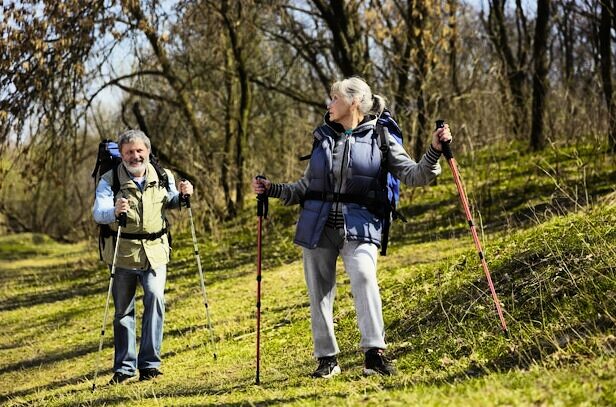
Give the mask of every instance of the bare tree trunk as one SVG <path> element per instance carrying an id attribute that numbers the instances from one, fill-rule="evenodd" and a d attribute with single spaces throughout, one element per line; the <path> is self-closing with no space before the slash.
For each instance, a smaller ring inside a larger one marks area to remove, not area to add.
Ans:
<path id="1" fill-rule="evenodd" d="M 613 93 L 611 59 L 611 36 L 613 7 L 612 6 L 611 0 L 602 0 L 601 5 L 601 11 L 599 31 L 600 64 L 604 95 L 608 112 L 609 129 L 608 130 L 608 151 L 612 153 L 616 153 L 616 107 L 613 100 Z"/>
<path id="2" fill-rule="evenodd" d="M 426 47 L 423 36 L 424 34 L 425 24 L 428 17 L 428 11 L 425 4 L 422 0 L 413 0 L 411 8 L 412 19 L 406 30 L 411 30 L 416 54 L 416 64 L 414 84 L 414 88 L 416 97 L 417 117 L 417 126 L 413 148 L 414 159 L 419 160 L 424 152 L 425 147 L 424 140 L 428 131 L 427 126 L 427 117 L 425 95 L 425 81 L 429 68 L 429 64 Z"/>
<path id="3" fill-rule="evenodd" d="M 363 39 L 363 32 L 359 17 L 359 6 L 360 2 L 351 2 L 344 0 L 329 0 L 328 4 L 323 0 L 312 0 L 312 2 L 318 10 L 322 19 L 325 21 L 332 35 L 333 46 L 332 50 L 334 59 L 337 65 L 345 77 L 360 75 L 369 80 L 371 76 L 371 69 L 370 60 L 366 57 L 367 49 L 365 41 Z"/>
<path id="4" fill-rule="evenodd" d="M 237 172 L 236 195 L 235 208 L 240 211 L 243 207 L 244 185 L 244 147 L 247 143 L 250 114 L 252 103 L 252 92 L 246 65 L 246 57 L 236 29 L 237 25 L 229 16 L 228 1 L 222 1 L 220 10 L 229 38 L 234 61 L 234 65 L 239 83 L 239 111 L 237 117 L 237 131 L 235 155 L 235 164 Z M 242 19 L 242 9 L 240 4 L 235 4 L 238 13 L 237 20 L 240 23 Z"/>
<path id="5" fill-rule="evenodd" d="M 195 141 L 200 144 L 204 143 L 204 139 L 199 128 L 193 106 L 187 94 L 182 87 L 179 79 L 173 68 L 170 60 L 165 49 L 161 45 L 161 41 L 155 29 L 146 17 L 138 1 L 132 1 L 124 0 L 123 2 L 126 6 L 134 19 L 137 20 L 139 26 L 146 37 L 161 67 L 164 76 L 168 83 L 175 92 L 179 102 L 182 111 L 187 120 Z M 207 149 L 202 150 L 207 152 Z"/>
<path id="6" fill-rule="evenodd" d="M 505 20 L 504 7 L 504 1 L 498 0 L 492 0 L 490 7 L 490 16 L 487 25 L 489 36 L 495 47 L 501 59 L 512 100 L 513 107 L 512 111 L 513 129 L 515 135 L 521 137 L 526 134 L 527 124 L 526 87 L 527 80 L 526 63 L 527 58 L 526 21 L 520 3 L 516 1 L 516 19 L 518 31 L 517 53 L 514 55 L 510 42 Z"/>
<path id="7" fill-rule="evenodd" d="M 231 148 L 233 136 L 232 128 L 233 116 L 232 112 L 233 108 L 233 78 L 231 73 L 233 69 L 232 58 L 230 55 L 230 50 L 225 50 L 225 71 L 224 75 L 227 98 L 225 105 L 225 121 L 224 125 L 225 133 L 224 147 L 221 168 L 221 185 L 223 189 L 225 204 L 228 217 L 233 217 L 237 214 L 235 204 L 231 197 L 230 175 L 231 161 Z"/>
<path id="8" fill-rule="evenodd" d="M 541 150 L 545 147 L 546 141 L 544 130 L 544 116 L 545 98 L 547 86 L 548 63 L 547 58 L 547 43 L 549 27 L 550 5 L 550 0 L 537 0 L 537 16 L 535 26 L 535 34 L 533 48 L 534 71 L 533 78 L 532 124 L 530 141 L 531 149 L 535 151 Z"/>
<path id="9" fill-rule="evenodd" d="M 457 18 L 456 11 L 457 13 L 458 0 L 446 0 L 449 8 L 449 14 L 448 23 L 450 31 L 449 44 L 449 61 L 451 73 L 451 83 L 454 90 L 454 94 L 457 96 L 461 95 L 461 89 L 458 78 L 457 71 L 457 36 L 458 38 L 457 29 Z"/>

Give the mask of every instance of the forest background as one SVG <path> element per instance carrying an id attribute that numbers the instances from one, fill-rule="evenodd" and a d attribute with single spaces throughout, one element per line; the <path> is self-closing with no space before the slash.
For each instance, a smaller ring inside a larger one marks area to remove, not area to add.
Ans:
<path id="1" fill-rule="evenodd" d="M 0 16 L 0 180 L 0 229 L 6 232 L 41 232 L 63 241 L 77 241 L 93 235 L 95 226 L 90 215 L 93 186 L 90 176 L 99 139 L 114 138 L 125 128 L 140 128 L 148 134 L 162 163 L 197 184 L 198 222 L 210 231 L 222 220 L 234 218 L 246 204 L 250 178 L 260 172 L 279 182 L 298 179 L 304 167 L 297 157 L 308 153 L 312 144 L 311 132 L 322 120 L 332 81 L 355 75 L 365 78 L 377 94 L 385 96 L 406 137 L 405 144 L 412 157 L 420 158 L 437 117 L 450 122 L 461 155 L 498 142 L 520 141 L 523 151 L 540 151 L 550 145 L 572 145 L 589 136 L 613 155 L 616 150 L 616 113 L 613 101 L 614 3 L 592 0 L 463 2 L 458 0 L 394 1 L 377 0 L 365 1 L 127 1 L 4 1 Z"/>

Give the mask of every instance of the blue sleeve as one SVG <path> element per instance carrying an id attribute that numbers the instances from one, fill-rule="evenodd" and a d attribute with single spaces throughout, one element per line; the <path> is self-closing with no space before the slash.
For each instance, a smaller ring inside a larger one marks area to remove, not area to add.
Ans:
<path id="1" fill-rule="evenodd" d="M 170 171 L 165 170 L 167 173 L 169 186 L 167 195 L 168 199 L 167 208 L 176 209 L 180 207 L 179 193 L 176 186 L 174 177 Z"/>
<path id="2" fill-rule="evenodd" d="M 97 186 L 95 199 L 92 211 L 95 222 L 99 224 L 110 224 L 116 222 L 114 200 L 113 193 L 110 185 L 105 180 L 101 178 Z"/>

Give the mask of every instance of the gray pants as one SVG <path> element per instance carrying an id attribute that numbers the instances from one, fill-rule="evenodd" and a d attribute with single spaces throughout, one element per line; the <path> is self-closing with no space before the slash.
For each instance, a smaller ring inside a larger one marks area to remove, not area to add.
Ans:
<path id="1" fill-rule="evenodd" d="M 344 241 L 343 231 L 326 227 L 316 249 L 303 249 L 304 272 L 310 299 L 311 322 L 314 347 L 314 354 L 317 358 L 336 355 L 339 351 L 334 332 L 333 313 L 333 308 L 336 291 L 336 262 L 338 255 L 342 257 L 345 270 L 349 276 L 357 314 L 358 324 L 361 335 L 360 347 L 366 350 L 370 348 L 385 348 L 384 333 L 384 325 L 382 315 L 382 306 L 376 274 L 377 248 L 376 244 L 353 241 Z"/>

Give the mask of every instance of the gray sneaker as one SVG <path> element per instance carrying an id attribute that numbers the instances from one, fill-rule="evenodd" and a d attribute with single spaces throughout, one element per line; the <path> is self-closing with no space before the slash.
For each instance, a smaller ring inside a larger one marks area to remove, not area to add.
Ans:
<path id="1" fill-rule="evenodd" d="M 319 363 L 317 369 L 310 375 L 314 378 L 323 378 L 328 379 L 333 377 L 341 373 L 341 370 L 337 362 L 337 358 L 335 356 L 323 357 L 318 359 Z"/>

